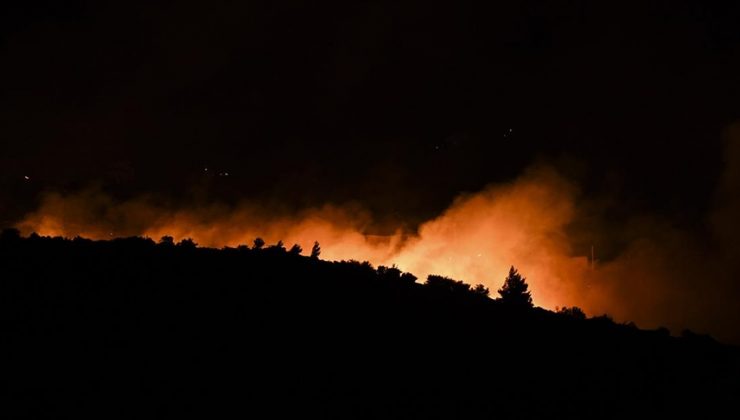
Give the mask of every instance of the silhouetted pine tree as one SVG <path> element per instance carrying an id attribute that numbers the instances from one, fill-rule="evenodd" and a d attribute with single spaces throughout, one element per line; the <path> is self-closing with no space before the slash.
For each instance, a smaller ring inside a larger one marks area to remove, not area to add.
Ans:
<path id="1" fill-rule="evenodd" d="M 533 307 L 531 294 L 528 290 L 528 285 L 525 278 L 512 266 L 502 288 L 497 291 L 501 296 L 501 301 L 512 306 Z"/>

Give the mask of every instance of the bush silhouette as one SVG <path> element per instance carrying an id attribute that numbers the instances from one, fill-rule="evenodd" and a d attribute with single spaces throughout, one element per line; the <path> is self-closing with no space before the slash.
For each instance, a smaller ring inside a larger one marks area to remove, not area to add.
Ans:
<path id="1" fill-rule="evenodd" d="M 311 250 L 311 252 L 310 257 L 317 260 L 321 253 L 321 248 L 318 241 L 315 241 Z"/>
<path id="2" fill-rule="evenodd" d="M 388 267 L 384 266 L 378 266 L 377 271 L 378 276 L 381 280 L 394 281 L 400 280 L 402 272 L 395 266 Z"/>
<path id="3" fill-rule="evenodd" d="M 179 247 L 187 249 L 193 249 L 197 248 L 197 243 L 196 243 L 190 238 L 186 238 L 182 240 L 176 245 Z"/>
<path id="4" fill-rule="evenodd" d="M 263 248 L 265 244 L 265 241 L 260 237 L 258 237 L 254 239 L 253 244 L 253 248 L 251 249 L 259 250 Z"/>
<path id="5" fill-rule="evenodd" d="M 447 292 L 457 294 L 466 293 L 470 293 L 470 285 L 461 281 L 458 281 L 444 276 L 434 275 L 429 275 L 425 284 L 429 288 L 434 290 Z"/>
<path id="6" fill-rule="evenodd" d="M 577 319 L 585 319 L 586 317 L 585 313 L 578 307 L 574 306 L 572 307 L 563 307 L 558 310 L 558 313 L 563 315 Z"/>
<path id="7" fill-rule="evenodd" d="M 482 284 L 477 284 L 470 290 L 475 294 L 483 296 L 488 297 L 490 293 L 489 289 Z"/>
<path id="8" fill-rule="evenodd" d="M 411 284 L 415 283 L 417 279 L 417 277 L 411 273 L 407 272 L 404 273 L 400 275 L 400 281 L 404 283 Z"/>

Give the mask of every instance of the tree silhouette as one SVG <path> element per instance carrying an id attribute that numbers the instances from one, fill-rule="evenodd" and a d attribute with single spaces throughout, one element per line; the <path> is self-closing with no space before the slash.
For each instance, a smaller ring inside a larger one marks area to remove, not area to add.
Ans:
<path id="1" fill-rule="evenodd" d="M 586 319 L 586 316 L 582 309 L 576 306 L 571 307 L 565 307 L 559 308 L 558 313 L 566 316 L 581 320 Z"/>
<path id="2" fill-rule="evenodd" d="M 321 252 L 321 248 L 318 241 L 315 241 L 311 251 L 311 253 L 310 257 L 317 260 Z"/>
<path id="3" fill-rule="evenodd" d="M 285 253 L 287 253 L 287 251 L 282 240 L 279 240 L 276 244 L 265 247 L 264 250 L 265 251 L 270 255 L 277 255 Z"/>
<path id="4" fill-rule="evenodd" d="M 477 284 L 470 290 L 476 294 L 483 296 L 488 297 L 490 292 L 489 289 L 482 284 Z"/>
<path id="5" fill-rule="evenodd" d="M 190 249 L 194 249 L 197 247 L 197 243 L 196 243 L 190 238 L 186 238 L 182 240 L 176 245 L 182 248 Z"/>
<path id="6" fill-rule="evenodd" d="M 254 239 L 253 244 L 253 249 L 258 250 L 262 249 L 264 247 L 265 243 L 265 242 L 262 238 L 258 237 Z"/>
<path id="7" fill-rule="evenodd" d="M 301 254 L 303 250 L 301 246 L 299 244 L 295 244 L 290 248 L 289 253 L 295 255 L 299 255 Z"/>
<path id="8" fill-rule="evenodd" d="M 533 307 L 531 294 L 528 290 L 528 285 L 525 279 L 512 265 L 502 287 L 498 292 L 501 296 L 501 301 L 512 306 L 523 307 Z"/>
<path id="9" fill-rule="evenodd" d="M 382 266 L 382 265 L 377 268 L 377 273 L 378 277 L 382 280 L 391 281 L 396 281 L 400 280 L 402 272 L 394 265 L 390 267 Z"/>
<path id="10" fill-rule="evenodd" d="M 406 272 L 402 274 L 401 273 L 400 280 L 403 282 L 408 284 L 412 284 L 416 282 L 417 278 L 416 276 L 411 273 L 407 272 Z"/>
<path id="11" fill-rule="evenodd" d="M 470 285 L 462 281 L 458 281 L 445 276 L 435 275 L 428 275 L 425 285 L 432 290 L 448 292 L 449 293 L 465 294 L 470 292 Z"/>

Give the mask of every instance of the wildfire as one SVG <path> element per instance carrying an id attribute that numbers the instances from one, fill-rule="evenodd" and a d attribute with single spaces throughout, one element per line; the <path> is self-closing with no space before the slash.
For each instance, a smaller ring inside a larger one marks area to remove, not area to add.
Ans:
<path id="1" fill-rule="evenodd" d="M 25 235 L 35 231 L 41 235 L 103 239 L 131 236 L 144 236 L 157 239 L 168 234 L 178 241 L 189 237 L 201 246 L 214 247 L 249 245 L 258 236 L 271 245 L 281 240 L 288 247 L 297 244 L 308 251 L 316 240 L 321 244 L 323 259 L 368 261 L 375 265 L 396 265 L 402 270 L 411 272 L 422 280 L 429 274 L 444 275 L 473 284 L 481 283 L 494 292 L 500 287 L 511 265 L 516 266 L 527 278 L 535 305 L 547 308 L 559 306 L 578 306 L 591 315 L 608 313 L 618 320 L 636 322 L 642 326 L 667 325 L 676 328 L 692 327 L 698 330 L 719 321 L 684 317 L 677 307 L 692 308 L 693 313 L 709 313 L 712 303 L 723 299 L 722 289 L 700 290 L 692 281 L 707 275 L 707 268 L 719 266 L 711 260 L 699 259 L 701 251 L 692 246 L 692 237 L 686 233 L 659 226 L 653 221 L 638 228 L 641 237 L 626 247 L 620 255 L 595 267 L 589 262 L 590 255 L 576 255 L 566 229 L 578 216 L 576 189 L 554 171 L 541 168 L 528 172 L 512 183 L 491 186 L 479 192 L 460 196 L 440 215 L 419 225 L 413 233 L 399 229 L 394 234 L 378 236 L 369 231 L 371 216 L 357 208 L 329 205 L 288 214 L 278 214 L 251 204 L 228 208 L 216 205 L 189 209 L 168 209 L 145 197 L 120 203 L 99 192 L 87 191 L 69 195 L 50 194 L 45 197 L 39 209 L 26 217 L 18 226 Z M 727 275 L 716 270 L 708 275 L 725 279 Z M 701 299 L 696 298 L 698 291 L 705 293 Z"/>
<path id="2" fill-rule="evenodd" d="M 28 216 L 18 225 L 25 234 L 36 232 L 42 235 L 104 239 L 114 236 L 140 235 L 157 239 L 168 234 L 178 240 L 190 238 L 202 246 L 218 247 L 248 244 L 256 237 L 261 237 L 269 244 L 281 240 L 289 246 L 295 243 L 308 250 L 315 240 L 322 244 L 322 258 L 333 260 L 366 260 L 377 266 L 393 264 L 422 278 L 429 274 L 440 274 L 473 283 L 481 283 L 494 290 L 499 287 L 510 265 L 515 265 L 527 274 L 537 304 L 547 307 L 573 304 L 564 275 L 584 271 L 589 267 L 585 258 L 571 256 L 569 243 L 562 230 L 573 217 L 573 189 L 553 172 L 532 172 L 515 183 L 490 188 L 478 193 L 460 197 L 440 216 L 421 225 L 415 235 L 400 230 L 392 235 L 379 236 L 368 234 L 369 216 L 355 210 L 330 205 L 285 216 L 271 216 L 253 206 L 243 205 L 236 209 L 211 208 L 165 211 L 145 199 L 116 203 L 109 197 L 90 191 L 69 196 L 48 195 L 39 210 Z"/>

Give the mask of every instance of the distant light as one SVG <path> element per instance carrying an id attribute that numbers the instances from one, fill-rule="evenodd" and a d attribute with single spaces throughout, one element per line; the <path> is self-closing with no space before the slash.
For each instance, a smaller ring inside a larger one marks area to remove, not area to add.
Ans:
<path id="1" fill-rule="evenodd" d="M 24 175 L 24 179 L 26 180 L 30 180 L 30 177 L 26 175 L 25 177 Z"/>
<path id="2" fill-rule="evenodd" d="M 205 172 L 208 172 L 208 168 L 206 166 L 204 169 Z"/>

